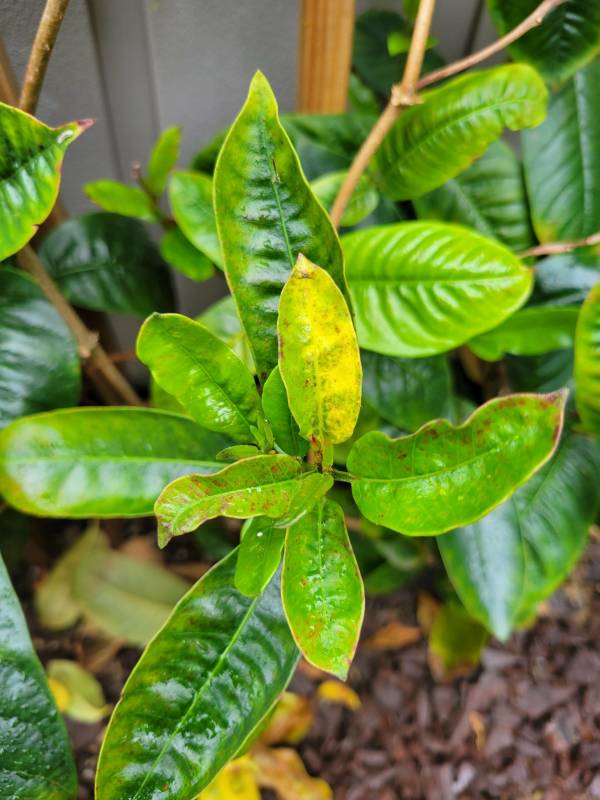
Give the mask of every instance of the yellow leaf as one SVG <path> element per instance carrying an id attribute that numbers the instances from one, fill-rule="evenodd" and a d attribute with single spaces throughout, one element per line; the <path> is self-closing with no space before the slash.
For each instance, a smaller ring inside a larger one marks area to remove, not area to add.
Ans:
<path id="1" fill-rule="evenodd" d="M 264 744 L 290 743 L 294 744 L 302 740 L 309 730 L 313 720 L 312 704 L 309 698 L 288 692 L 284 692 L 281 697 L 267 727 L 260 737 L 260 741 Z"/>
<path id="2" fill-rule="evenodd" d="M 255 775 L 255 768 L 250 756 L 246 755 L 228 763 L 206 789 L 198 795 L 197 800 L 260 800 L 261 796 Z"/>
<path id="3" fill-rule="evenodd" d="M 55 697 L 59 710 L 74 720 L 85 723 L 94 723 L 100 721 L 108 715 L 111 707 L 106 702 L 102 688 L 96 678 L 75 662 L 64 659 L 56 659 L 48 662 L 46 669 L 49 685 Z"/>
<path id="4" fill-rule="evenodd" d="M 47 679 L 48 685 L 54 698 L 58 710 L 62 713 L 67 709 L 70 699 L 70 693 L 68 689 L 56 679 L 49 677 Z"/>
<path id="5" fill-rule="evenodd" d="M 333 796 L 332 790 L 326 782 L 308 775 L 300 757 L 295 750 L 288 748 L 268 748 L 256 747 L 252 753 L 252 759 L 255 765 L 258 783 L 261 787 L 273 790 L 278 796 L 279 800 L 330 800 Z M 221 800 L 221 798 L 210 798 L 210 800 Z"/>
<path id="6" fill-rule="evenodd" d="M 415 626 L 408 626 L 396 621 L 394 621 L 379 629 L 368 639 L 364 642 L 363 649 L 373 651 L 393 649 L 392 650 L 400 649 L 410 645 L 418 641 L 423 637 L 420 628 Z"/>
<path id="7" fill-rule="evenodd" d="M 333 680 L 327 680 L 320 684 L 317 690 L 317 696 L 322 700 L 343 705 L 352 710 L 356 710 L 361 707 L 361 702 L 357 693 L 346 684 Z"/>

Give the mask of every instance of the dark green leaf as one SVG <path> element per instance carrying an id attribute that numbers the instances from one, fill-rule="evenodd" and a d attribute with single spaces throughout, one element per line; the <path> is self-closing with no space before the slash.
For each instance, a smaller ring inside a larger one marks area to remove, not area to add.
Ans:
<path id="1" fill-rule="evenodd" d="M 106 211 L 151 222 L 158 222 L 160 218 L 150 197 L 140 188 L 126 185 L 118 181 L 103 179 L 85 184 L 84 189 L 89 199 Z"/>
<path id="2" fill-rule="evenodd" d="M 148 162 L 146 182 L 147 187 L 154 195 L 158 196 L 162 194 L 166 187 L 168 175 L 175 165 L 178 159 L 181 140 L 181 127 L 170 127 L 161 133 L 153 148 Z"/>
<path id="3" fill-rule="evenodd" d="M 235 586 L 242 594 L 253 597 L 262 593 L 278 568 L 281 560 L 281 555 L 285 539 L 285 529 L 275 527 L 274 521 L 266 517 L 256 517 L 245 523 L 242 529 L 241 541 L 238 553 L 235 575 Z"/>
<path id="4" fill-rule="evenodd" d="M 169 185 L 169 197 L 174 217 L 182 232 L 194 246 L 208 257 L 213 263 L 222 269 L 223 263 L 223 258 L 218 239 L 213 204 L 213 192 L 212 179 L 208 176 L 198 172 L 186 171 L 177 171 L 171 177 Z"/>
<path id="5" fill-rule="evenodd" d="M 178 227 L 172 226 L 164 233 L 160 241 L 160 251 L 163 258 L 173 267 L 190 279 L 201 282 L 206 280 L 214 274 L 214 268 L 208 257 L 194 246 L 184 235 Z"/>
<path id="6" fill-rule="evenodd" d="M 275 367 L 264 385 L 262 396 L 262 404 L 264 412 L 273 432 L 275 441 L 282 450 L 290 455 L 303 456 L 308 452 L 308 442 L 301 437 L 298 426 L 291 413 L 289 407 L 286 389 L 280 374 L 279 367 Z"/>
<path id="7" fill-rule="evenodd" d="M 506 360 L 510 384 L 513 389 L 520 392 L 533 392 L 546 393 L 555 391 L 571 383 L 573 368 L 573 353 L 572 349 L 557 351 L 540 356 L 526 357 L 514 357 L 508 356 Z"/>
<path id="8" fill-rule="evenodd" d="M 547 257 L 537 263 L 535 267 L 535 284 L 531 299 L 532 304 L 558 307 L 576 305 L 582 305 L 588 293 L 600 280 L 600 255 L 595 252 L 593 248 L 575 250 L 570 253 Z"/>
<path id="9" fill-rule="evenodd" d="M 576 331 L 574 373 L 576 389 L 576 407 L 583 424 L 591 432 L 600 433 L 600 282 L 591 291 L 581 309 Z"/>

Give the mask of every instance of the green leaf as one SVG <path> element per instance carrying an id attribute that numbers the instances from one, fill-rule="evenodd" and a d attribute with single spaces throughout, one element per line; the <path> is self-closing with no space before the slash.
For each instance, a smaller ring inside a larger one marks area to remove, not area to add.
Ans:
<path id="1" fill-rule="evenodd" d="M 154 508 L 159 522 L 158 538 L 160 547 L 164 547 L 171 538 L 194 530 L 208 520 L 218 516 L 226 516 L 241 519 L 263 516 L 276 519 L 278 527 L 283 527 L 306 512 L 314 502 L 330 488 L 333 482 L 331 476 L 315 472 L 303 472 L 303 466 L 297 459 L 284 455 L 268 455 L 249 458 L 227 466 L 215 475 L 190 475 L 174 481 L 167 486 L 160 495 Z"/>
<path id="2" fill-rule="evenodd" d="M 247 521 L 243 526 L 235 573 L 235 586 L 244 595 L 253 597 L 262 593 L 279 567 L 283 547 L 285 539 L 285 529 L 276 527 L 274 521 L 265 517 L 256 517 Z"/>
<path id="3" fill-rule="evenodd" d="M 70 406 L 78 403 L 81 387 L 80 365 L 76 342 L 66 325 L 34 281 L 28 276 L 19 271 L 3 267 L 0 272 L 0 428 L 23 415 L 62 406 Z"/>
<path id="4" fill-rule="evenodd" d="M 577 324 L 575 339 L 575 352 L 574 373 L 576 389 L 576 407 L 584 427 L 588 430 L 595 433 L 600 432 L 600 282 L 590 292 L 581 309 Z"/>
<path id="5" fill-rule="evenodd" d="M 171 177 L 169 184 L 169 198 L 174 218 L 186 238 L 215 264 L 221 269 L 223 266 L 223 257 L 217 234 L 217 230 L 213 205 L 213 182 L 210 176 L 198 172 L 188 171 L 176 171 Z"/>
<path id="6" fill-rule="evenodd" d="M 600 255 L 592 248 L 582 248 L 569 253 L 547 257 L 536 263 L 535 268 L 535 284 L 531 299 L 531 304 L 558 307 L 575 305 L 579 306 L 584 302 L 588 293 L 600 280 Z"/>
<path id="7" fill-rule="evenodd" d="M 248 442 L 256 437 L 261 411 L 259 398 L 252 375 L 232 351 L 203 325 L 181 315 L 173 314 L 159 315 L 154 313 L 143 325 L 137 338 L 137 353 L 140 360 L 149 367 L 155 380 L 168 392 L 173 395 L 198 423 L 208 429 L 225 433 L 237 441 Z"/>
<path id="8" fill-rule="evenodd" d="M 573 351 L 570 349 L 557 351 L 539 356 L 527 357 L 514 357 L 508 356 L 506 360 L 510 386 L 515 390 L 521 392 L 533 392 L 546 393 L 555 391 L 565 386 L 570 386 L 572 382 L 573 362 Z"/>
<path id="9" fill-rule="evenodd" d="M 208 257 L 194 246 L 184 235 L 178 227 L 172 226 L 164 233 L 160 241 L 160 251 L 163 258 L 172 266 L 191 280 L 202 282 L 210 278 L 214 273 L 214 268 Z"/>
<path id="10" fill-rule="evenodd" d="M 155 500 L 166 483 L 179 476 L 191 473 L 212 472 L 220 468 L 213 455 L 226 442 L 216 438 L 186 417 L 150 409 L 126 408 L 92 408 L 86 407 L 35 415 L 15 421 L 0 433 L 0 492 L 6 501 L 25 513 L 51 517 L 133 517 L 151 515 Z"/>
<path id="11" fill-rule="evenodd" d="M 541 72 L 545 79 L 552 84 L 562 83 L 583 66 L 600 51 L 600 6 L 589 0 L 568 0 L 548 15 L 540 26 L 535 27 L 508 47 L 508 51 L 515 60 L 528 62 Z M 501 35 L 508 33 L 539 6 L 538 0 L 488 0 L 489 11 Z"/>
<path id="12" fill-rule="evenodd" d="M 167 622 L 145 651 L 126 684 L 122 698 L 114 713 L 101 751 L 97 779 L 97 800 L 159 797 L 163 800 L 189 800 L 205 788 L 224 765 L 241 750 L 286 687 L 296 666 L 298 654 L 284 616 L 279 594 L 279 579 L 276 575 L 262 594 L 252 599 L 240 594 L 233 585 L 236 556 L 233 552 L 203 577 L 180 602 Z"/>
<path id="13" fill-rule="evenodd" d="M 146 184 L 151 193 L 157 196 L 161 195 L 166 188 L 168 176 L 178 160 L 181 140 L 181 127 L 170 127 L 161 133 L 153 148 L 148 162 Z"/>
<path id="14" fill-rule="evenodd" d="M 236 461 L 243 458 L 260 455 L 261 453 L 256 445 L 234 445 L 223 449 L 216 454 L 216 459 L 219 461 Z"/>
<path id="15" fill-rule="evenodd" d="M 343 296 L 329 275 L 301 254 L 281 294 L 278 324 L 280 373 L 287 390 L 289 406 L 304 439 L 322 444 L 343 442 L 352 435 L 360 411 L 362 374 L 359 351 L 350 313 Z"/>
<path id="16" fill-rule="evenodd" d="M 557 93 L 551 96 L 547 119 L 539 128 L 522 134 L 525 175 L 535 232 L 541 242 L 578 239 L 596 232 L 600 226 L 600 116 L 596 113 L 600 102 L 600 58 L 578 73 Z"/>
<path id="17" fill-rule="evenodd" d="M 282 596 L 285 612 L 295 641 L 305 658 L 316 667 L 332 673 L 342 679 L 346 678 L 358 641 L 364 613 L 364 591 L 359 571 L 346 530 L 342 508 L 334 501 L 322 500 L 306 515 L 287 530 L 282 582 Z"/>
<path id="18" fill-rule="evenodd" d="M 308 450 L 308 442 L 301 437 L 298 426 L 289 409 L 287 394 L 280 372 L 279 367 L 275 367 L 264 384 L 262 396 L 262 404 L 264 412 L 273 432 L 275 441 L 283 451 L 291 455 L 304 456 Z"/>
<path id="19" fill-rule="evenodd" d="M 525 302 L 533 282 L 533 272 L 503 246 L 462 227 L 432 222 L 412 222 L 377 227 L 347 235 L 343 239 L 348 281 L 356 320 L 359 343 L 363 348 L 384 354 L 416 358 L 444 352 L 501 323 Z"/>
<path id="20" fill-rule="evenodd" d="M 88 183 L 84 186 L 84 190 L 89 199 L 106 211 L 151 222 L 159 222 L 160 218 L 150 197 L 140 188 L 126 185 L 118 181 L 104 179 Z"/>
<path id="21" fill-rule="evenodd" d="M 106 703 L 101 685 L 97 679 L 76 662 L 65 659 L 52 659 L 47 663 L 46 672 L 50 686 L 56 696 L 56 690 L 65 698 L 64 706 L 60 709 L 74 721 L 90 724 L 98 723 L 107 716 L 111 707 Z"/>
<path id="22" fill-rule="evenodd" d="M 497 361 L 507 353 L 526 356 L 542 354 L 572 347 L 579 310 L 575 308 L 542 306 L 543 307 L 528 307 L 519 311 L 496 328 L 470 340 L 468 346 L 479 357 L 488 361 Z"/>
<path id="23" fill-rule="evenodd" d="M 355 74 L 351 72 L 350 77 L 348 91 L 348 102 L 349 110 L 354 113 L 360 114 L 364 113 L 377 115 L 379 112 L 379 102 L 374 92 Z"/>
<path id="24" fill-rule="evenodd" d="M 253 360 L 248 340 L 243 330 L 233 297 L 227 296 L 212 305 L 197 317 L 198 321 L 205 325 L 209 330 L 228 345 L 231 350 L 243 361 L 251 372 L 255 372 Z"/>
<path id="25" fill-rule="evenodd" d="M 567 390 L 547 395 L 515 395 L 493 399 L 478 409 L 459 427 L 444 420 L 434 420 L 412 435 L 393 439 L 378 431 L 368 433 L 354 444 L 348 460 L 348 469 L 353 476 L 352 493 L 357 506 L 367 519 L 407 535 L 436 535 L 475 521 L 506 499 L 551 457 L 561 432 Z"/>
<path id="26" fill-rule="evenodd" d="M 0 685 L 4 688 L 0 695 L 0 751 L 2 755 L 2 767 L 0 771 L 0 796 L 14 800 L 73 800 L 77 792 L 77 777 L 66 730 L 47 685 L 43 671 L 30 640 L 25 620 L 2 559 L 0 557 L 0 606 L 2 610 L 2 621 L 0 627 Z"/>
<path id="27" fill-rule="evenodd" d="M 525 250 L 533 244 L 534 239 L 529 217 L 529 210 L 521 165 L 512 148 L 502 141 L 496 141 L 469 168 L 434 191 L 415 200 L 414 205 L 418 216 L 423 219 L 436 219 L 442 221 L 464 224 L 491 238 L 495 238 L 517 252 Z"/>
<path id="28" fill-rule="evenodd" d="M 452 385 L 450 369 L 446 357 L 439 356 L 423 359 L 405 359 L 390 357 L 363 350 L 361 356 L 363 371 L 363 395 L 365 400 L 386 420 L 401 430 L 412 432 L 432 418 L 448 416 L 452 392 Z"/>
<path id="29" fill-rule="evenodd" d="M 486 151 L 489 145 L 500 137 L 505 127 L 514 130 L 539 125 L 546 115 L 547 89 L 538 74 L 530 66 L 511 64 L 479 72 L 469 73 L 423 95 L 424 102 L 405 110 L 383 141 L 373 160 L 374 170 L 378 185 L 388 196 L 395 200 L 418 198 L 455 177 Z"/>
<path id="30" fill-rule="evenodd" d="M 278 118 L 276 100 L 265 77 L 258 72 L 252 80 L 247 101 L 229 132 L 221 151 L 215 171 L 215 205 L 218 229 L 229 283 L 248 337 L 261 384 L 277 363 L 277 307 L 279 295 L 300 253 L 329 272 L 341 290 L 345 291 L 341 247 L 329 217 L 311 191 L 303 175 L 298 158 Z"/>
<path id="31" fill-rule="evenodd" d="M 150 238 L 144 225 L 136 220 L 119 215 L 99 212 L 68 220 L 53 230 L 43 241 L 39 254 L 49 273 L 69 301 L 83 308 L 129 314 L 144 317 L 155 311 L 168 311 L 174 307 L 175 301 L 170 275 L 154 243 Z"/>
<path id="32" fill-rule="evenodd" d="M 341 227 L 351 227 L 358 224 L 371 214 L 377 207 L 379 203 L 379 195 L 376 188 L 368 175 L 362 175 L 343 214 L 341 222 Z M 347 175 L 347 170 L 324 174 L 312 182 L 311 187 L 314 193 L 326 209 L 330 212 L 334 201 Z"/>
<path id="33" fill-rule="evenodd" d="M 467 610 L 500 639 L 506 639 L 524 611 L 531 614 L 537 604 L 550 595 L 568 574 L 585 545 L 588 529 L 595 517 L 599 498 L 597 476 L 600 469 L 600 453 L 594 442 L 577 434 L 565 433 L 554 457 L 507 501 L 476 523 L 451 532 L 439 538 L 438 543 L 448 575 Z"/>
<path id="34" fill-rule="evenodd" d="M 466 612 L 460 604 L 454 601 L 448 601 L 441 606 L 435 617 L 430 631 L 428 659 L 431 670 L 438 680 L 450 680 L 474 669 L 478 666 L 482 652 L 488 637 L 484 628 Z"/>
<path id="35" fill-rule="evenodd" d="M 62 160 L 67 147 L 92 124 L 93 120 L 83 120 L 55 128 L 48 127 L 30 115 L 0 102 L 0 135 L 2 142 L 0 153 L 0 262 L 22 248 L 34 235 L 38 225 L 44 221 L 50 213 L 58 196 Z"/>

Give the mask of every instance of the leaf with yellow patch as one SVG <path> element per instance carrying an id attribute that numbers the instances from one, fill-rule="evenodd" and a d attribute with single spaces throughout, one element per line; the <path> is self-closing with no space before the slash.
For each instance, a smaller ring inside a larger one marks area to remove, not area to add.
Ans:
<path id="1" fill-rule="evenodd" d="M 360 698 L 356 692 L 346 684 L 339 681 L 331 680 L 327 680 L 320 684 L 317 690 L 317 695 L 320 700 L 343 705 L 349 709 L 354 711 L 361 707 L 361 703 Z"/>
<path id="2" fill-rule="evenodd" d="M 279 800 L 329 800 L 333 797 L 332 790 L 326 782 L 320 779 L 309 776 L 297 752 L 290 748 L 261 748 L 254 749 L 252 756 L 252 760 L 257 771 L 257 780 L 261 787 L 270 789 L 275 792 Z"/>

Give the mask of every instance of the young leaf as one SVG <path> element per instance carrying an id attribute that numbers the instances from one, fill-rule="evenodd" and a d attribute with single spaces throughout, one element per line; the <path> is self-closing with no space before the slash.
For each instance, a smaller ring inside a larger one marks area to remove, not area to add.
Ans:
<path id="1" fill-rule="evenodd" d="M 379 203 L 379 195 L 376 188 L 368 175 L 362 175 L 356 187 L 344 212 L 341 222 L 341 227 L 350 227 L 358 224 L 371 214 L 377 207 Z M 322 175 L 311 183 L 311 188 L 326 209 L 330 211 L 334 201 L 347 175 L 347 171 L 343 170 Z"/>
<path id="2" fill-rule="evenodd" d="M 84 186 L 84 190 L 89 199 L 106 211 L 151 222 L 161 221 L 150 197 L 140 188 L 129 186 L 118 181 L 104 179 L 88 183 Z"/>
<path id="3" fill-rule="evenodd" d="M 93 408 L 85 407 L 35 415 L 17 420 L 0 432 L 0 493 L 7 502 L 25 513 L 51 517 L 133 517 L 151 515 L 155 500 L 166 483 L 181 475 L 216 471 L 221 465 L 214 461 L 214 454 L 225 442 L 185 417 L 156 410 L 132 408 Z"/>
<path id="4" fill-rule="evenodd" d="M 188 171 L 177 171 L 171 177 L 169 184 L 169 198 L 174 218 L 183 233 L 194 246 L 203 253 L 218 267 L 223 268 L 223 257 L 217 234 L 215 215 L 213 208 L 213 181 L 209 176 L 198 172 Z"/>
<path id="5" fill-rule="evenodd" d="M 0 262 L 22 248 L 35 234 L 37 226 L 46 219 L 54 205 L 58 194 L 63 156 L 67 148 L 94 121 L 83 120 L 55 128 L 50 128 L 31 116 L 11 106 L 0 103 L 0 136 L 3 144 L 0 153 Z"/>
<path id="6" fill-rule="evenodd" d="M 264 385 L 262 396 L 262 404 L 265 415 L 270 425 L 276 442 L 283 451 L 291 455 L 304 456 L 308 450 L 308 442 L 301 437 L 298 426 L 289 409 L 287 392 L 277 365 L 269 376 Z"/>
<path id="7" fill-rule="evenodd" d="M 552 84 L 562 83 L 583 66 L 600 51 L 600 6 L 588 0 L 566 0 L 562 7 L 555 10 L 545 18 L 542 25 L 535 27 L 507 48 L 515 60 L 528 62 L 541 72 L 545 79 Z M 501 35 L 507 34 L 538 7 L 538 0 L 487 0 L 490 13 Z"/>
<path id="8" fill-rule="evenodd" d="M 467 610 L 500 639 L 506 639 L 524 611 L 530 616 L 536 605 L 550 595 L 566 576 L 585 545 L 589 526 L 595 518 L 599 499 L 597 476 L 600 470 L 600 452 L 593 440 L 571 433 L 565 433 L 552 461 L 546 465 L 507 501 L 477 522 L 439 537 L 438 543 L 448 575 Z"/>
<path id="9" fill-rule="evenodd" d="M 242 519 L 264 515 L 277 520 L 277 525 L 283 527 L 306 512 L 317 499 L 328 491 L 334 481 L 330 476 L 315 472 L 303 472 L 303 467 L 297 459 L 283 455 L 268 455 L 248 458 L 228 466 L 215 475 L 190 475 L 172 482 L 161 493 L 155 505 L 155 512 L 159 522 L 158 538 L 160 547 L 164 547 L 171 538 L 194 530 L 208 520 L 218 516 L 225 516 Z"/>
<path id="10" fill-rule="evenodd" d="M 279 367 L 287 392 L 290 409 L 299 426 L 301 435 L 308 440 L 315 440 L 321 444 L 343 442 L 352 435 L 360 411 L 362 374 L 358 346 L 349 310 L 342 294 L 328 273 L 300 255 L 281 295 L 277 328 L 279 339 Z"/>
<path id="11" fill-rule="evenodd" d="M 600 432 L 600 282 L 590 292 L 581 309 L 577 324 L 575 339 L 575 354 L 574 373 L 576 389 L 576 407 L 583 424 L 589 431 L 596 433 Z"/>
<path id="12" fill-rule="evenodd" d="M 531 224 L 522 168 L 514 150 L 501 140 L 492 144 L 481 157 L 466 170 L 430 193 L 415 199 L 414 204 L 418 217 L 424 219 L 434 219 L 466 225 L 489 237 L 497 239 L 516 252 L 524 250 L 531 246 L 534 240 Z"/>
<path id="13" fill-rule="evenodd" d="M 561 433 L 567 390 L 545 395 L 515 395 L 494 399 L 478 409 L 461 426 L 454 426 L 445 420 L 432 421 L 410 436 L 392 439 L 377 431 L 366 434 L 353 445 L 348 461 L 348 469 L 353 476 L 352 491 L 356 504 L 367 519 L 407 535 L 437 535 L 479 519 L 507 498 L 552 456 Z"/>
<path id="14" fill-rule="evenodd" d="M 161 133 L 153 148 L 148 162 L 146 184 L 151 193 L 157 197 L 165 191 L 168 176 L 178 160 L 181 140 L 181 127 L 170 127 Z"/>
<path id="15" fill-rule="evenodd" d="M 177 226 L 172 226 L 164 233 L 160 241 L 160 251 L 163 258 L 173 267 L 190 279 L 201 282 L 210 278 L 214 273 L 213 265 L 205 254 L 199 250 L 188 240 Z"/>
<path id="16" fill-rule="evenodd" d="M 70 406 L 78 403 L 81 387 L 79 357 L 75 340 L 64 322 L 34 281 L 28 275 L 4 266 L 0 271 L 0 385 L 0 428 L 23 415 L 62 406 Z"/>
<path id="17" fill-rule="evenodd" d="M 96 788 L 98 800 L 121 800 L 125 797 L 159 797 L 163 800 L 189 800 L 205 788 L 224 765 L 240 751 L 287 685 L 296 666 L 298 655 L 281 606 L 279 580 L 276 575 L 261 595 L 252 599 L 240 594 L 233 585 L 236 556 L 234 551 L 203 577 L 178 604 L 166 624 L 149 645 L 131 675 L 110 723 L 100 756 Z"/>
<path id="18" fill-rule="evenodd" d="M 359 343 L 363 348 L 388 355 L 417 358 L 444 352 L 501 323 L 524 303 L 531 290 L 534 273 L 503 246 L 463 227 L 432 222 L 414 222 L 382 226 L 349 234 L 342 239 L 347 262 L 347 274 L 356 320 Z"/>
<path id="19" fill-rule="evenodd" d="M 510 64 L 479 72 L 471 72 L 425 94 L 424 103 L 406 109 L 383 141 L 373 160 L 377 183 L 388 196 L 395 200 L 416 198 L 440 186 L 460 173 L 485 151 L 490 144 L 499 138 L 505 127 L 514 130 L 539 125 L 546 115 L 547 89 L 538 74 L 528 65 Z"/>
<path id="20" fill-rule="evenodd" d="M 261 412 L 260 401 L 252 375 L 232 351 L 202 324 L 178 314 L 153 314 L 143 325 L 137 338 L 137 353 L 140 360 L 149 367 L 155 380 L 168 392 L 174 396 L 199 424 L 208 429 L 225 433 L 237 441 L 248 442 L 256 438 Z"/>
<path id="21" fill-rule="evenodd" d="M 344 292 L 343 260 L 338 238 L 329 218 L 306 182 L 296 154 L 278 118 L 276 100 L 265 77 L 259 71 L 252 80 L 247 101 L 229 132 L 221 150 L 215 171 L 214 195 L 218 229 L 228 280 L 253 352 L 259 378 L 262 383 L 277 363 L 277 308 L 279 295 L 300 253 L 326 269 L 339 287 Z"/>
<path id="22" fill-rule="evenodd" d="M 364 592 L 361 578 L 345 526 L 343 509 L 335 501 L 321 500 L 309 513 L 288 528 L 286 542 L 282 580 L 282 598 L 285 611 L 295 641 L 305 658 L 316 667 L 332 673 L 342 679 L 346 678 L 357 644 L 364 613 Z"/>
<path id="23" fill-rule="evenodd" d="M 0 796 L 14 800 L 74 800 L 77 792 L 77 777 L 66 730 L 47 685 L 43 671 L 30 640 L 25 620 L 1 557 L 0 558 L 0 606 L 2 610 L 2 620 L 0 626 L 0 685 L 4 688 L 0 695 L 0 751 L 2 755 L 2 767 L 0 771 Z"/>
<path id="24" fill-rule="evenodd" d="M 83 308 L 129 314 L 143 318 L 154 311 L 169 311 L 176 305 L 169 272 L 144 225 L 136 220 L 119 215 L 100 212 L 85 215 L 64 222 L 45 237 L 39 250 L 39 255 L 51 276 L 69 301 Z"/>
<path id="25" fill-rule="evenodd" d="M 577 239 L 594 233 L 599 229 L 600 215 L 600 116 L 597 112 L 600 102 L 600 57 L 586 68 L 578 73 L 558 92 L 551 97 L 547 119 L 539 128 L 522 134 L 525 175 L 535 232 L 541 242 Z"/>
<path id="26" fill-rule="evenodd" d="M 285 529 L 276 527 L 274 521 L 266 517 L 256 517 L 247 521 L 243 526 L 235 573 L 235 586 L 244 595 L 254 597 L 262 593 L 278 568 L 281 560 L 281 555 L 285 539 Z"/>

